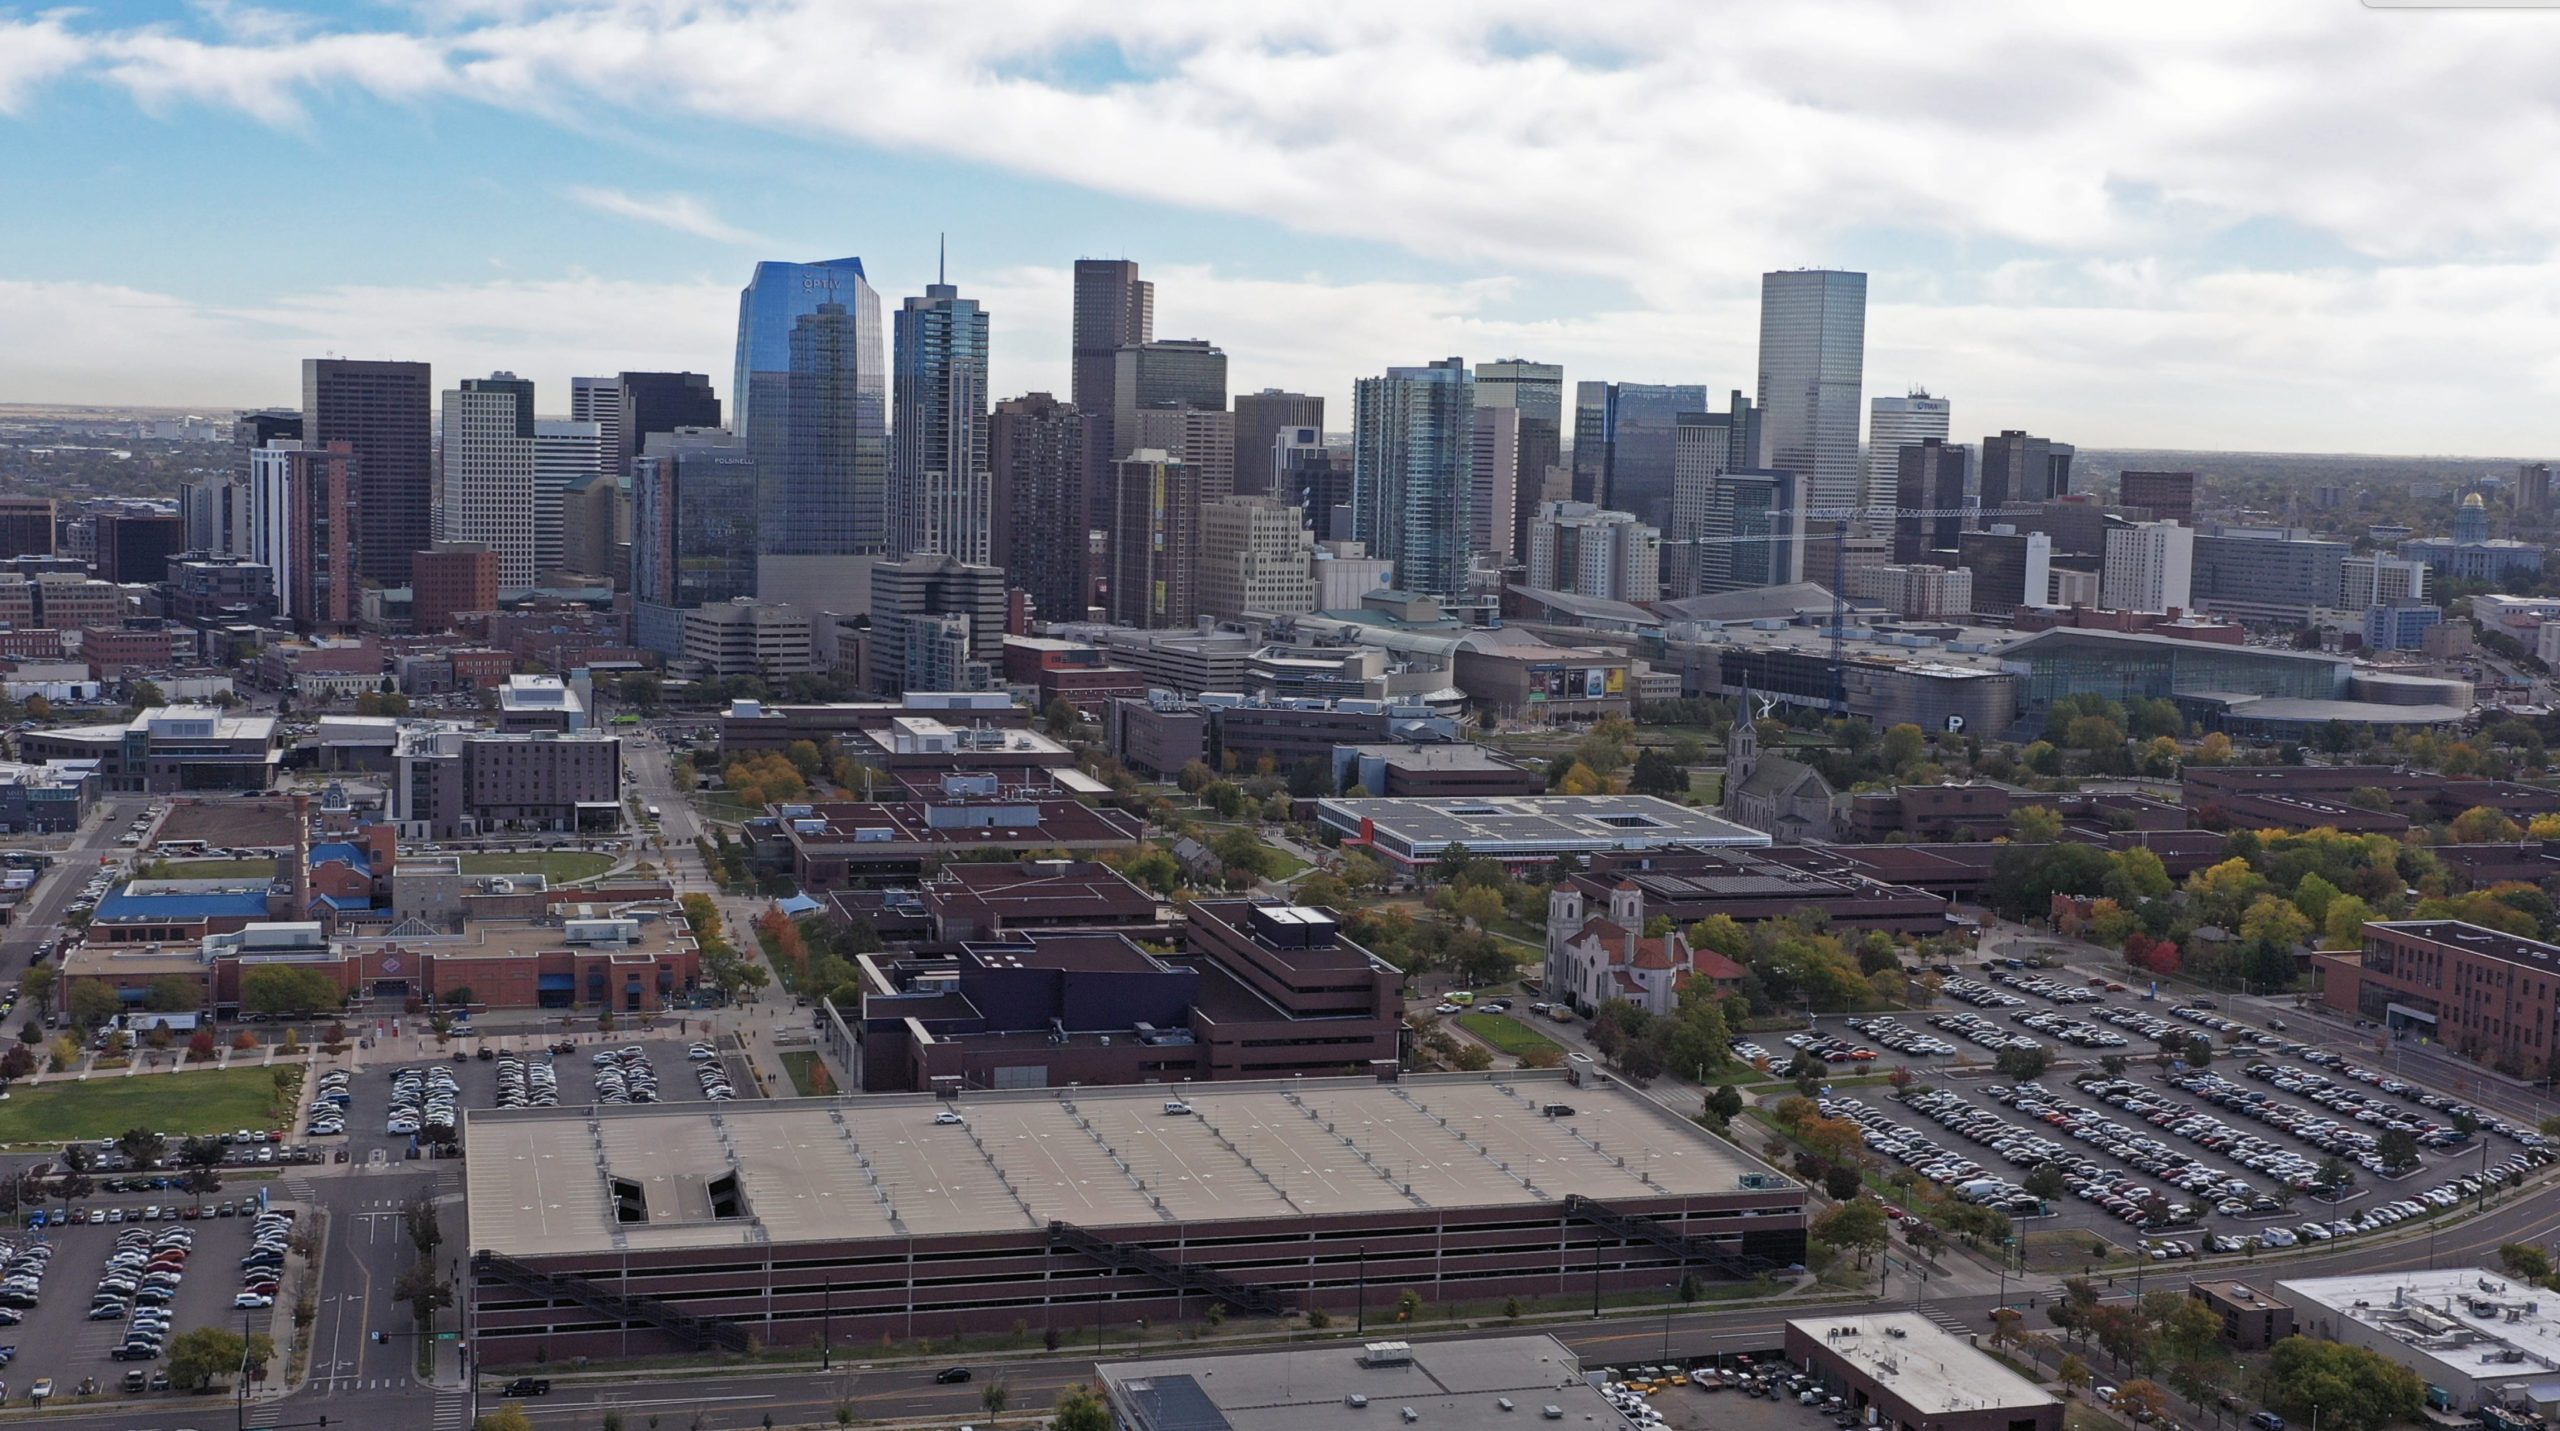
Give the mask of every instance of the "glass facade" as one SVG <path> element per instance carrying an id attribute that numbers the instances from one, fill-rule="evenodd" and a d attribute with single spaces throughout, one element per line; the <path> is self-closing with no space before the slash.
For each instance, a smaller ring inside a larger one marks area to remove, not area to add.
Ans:
<path id="1" fill-rule="evenodd" d="M 886 545 L 887 389 L 878 294 L 868 285 L 857 257 L 811 264 L 761 262 L 741 296 L 733 416 L 761 478 L 757 525 L 764 553 L 796 555 L 879 553 Z"/>
<path id="2" fill-rule="evenodd" d="M 759 481 L 756 463 L 742 440 L 725 431 L 688 431 L 651 439 L 650 450 L 635 462 L 633 529 L 633 593 L 637 602 L 682 610 L 754 595 Z"/>
<path id="3" fill-rule="evenodd" d="M 891 437 L 891 480 L 888 493 L 889 543 L 891 554 L 943 553 L 973 564 L 986 564 L 990 554 L 988 407 L 989 318 L 975 300 L 960 298 L 954 286 L 936 283 L 921 297 L 909 297 L 895 316 L 893 391 L 896 411 Z"/>
<path id="4" fill-rule="evenodd" d="M 2061 629 L 2020 640 L 2001 653 L 2011 670 L 2024 678 L 2023 702 L 2030 713 L 2041 712 L 2065 694 L 2093 694 L 2117 701 L 2214 693 L 2322 700 L 2344 699 L 2348 691 L 2350 663 L 2337 658 L 2165 638 L 2134 637 Z"/>
<path id="5" fill-rule="evenodd" d="M 1817 509 L 1852 507 L 1860 497 L 1860 438 L 1866 274 L 1843 271 L 1799 270 L 1763 274 L 1758 395 L 1770 451 L 1769 466 L 1799 473 L 1807 483 L 1806 504 Z"/>
<path id="6" fill-rule="evenodd" d="M 1473 380 L 1461 359 L 1451 358 L 1422 367 L 1390 368 L 1384 377 L 1362 379 L 1356 384 L 1353 501 L 1358 538 L 1369 542 L 1371 554 L 1392 561 L 1402 590 L 1439 596 L 1464 595 L 1468 589 L 1469 554 L 1472 536 Z"/>

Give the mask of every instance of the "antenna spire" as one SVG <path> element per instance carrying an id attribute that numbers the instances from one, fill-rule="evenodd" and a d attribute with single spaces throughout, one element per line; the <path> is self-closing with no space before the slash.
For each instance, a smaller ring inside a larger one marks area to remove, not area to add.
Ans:
<path id="1" fill-rule="evenodd" d="M 937 239 L 937 285 L 947 284 L 947 233 L 941 233 Z"/>

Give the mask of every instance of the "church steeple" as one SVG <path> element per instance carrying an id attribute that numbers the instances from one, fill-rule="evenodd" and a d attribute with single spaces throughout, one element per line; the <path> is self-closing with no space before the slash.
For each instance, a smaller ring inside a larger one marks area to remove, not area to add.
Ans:
<path id="1" fill-rule="evenodd" d="M 1736 715 L 1728 736 L 1726 776 L 1726 789 L 1729 793 L 1748 780 L 1757 760 L 1757 738 L 1756 723 L 1752 715 L 1755 700 L 1747 681 L 1737 700 Z"/>

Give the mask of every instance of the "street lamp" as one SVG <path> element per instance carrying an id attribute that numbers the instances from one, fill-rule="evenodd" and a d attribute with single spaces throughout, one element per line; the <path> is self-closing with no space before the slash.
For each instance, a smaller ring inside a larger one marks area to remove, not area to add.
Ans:
<path id="1" fill-rule="evenodd" d="M 1663 1325 L 1663 1332 L 1661 1360 L 1666 1364 L 1670 1362 L 1670 1340 L 1673 1315 L 1678 1303 L 1679 1283 L 1666 1284 L 1667 1291 L 1671 1294 L 1666 1303 Z"/>

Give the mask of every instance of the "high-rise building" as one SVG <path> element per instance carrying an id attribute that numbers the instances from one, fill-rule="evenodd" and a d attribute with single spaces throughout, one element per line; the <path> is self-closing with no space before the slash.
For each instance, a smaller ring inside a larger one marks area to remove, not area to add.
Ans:
<path id="1" fill-rule="evenodd" d="M 815 263 L 761 262 L 741 295 L 732 427 L 743 438 L 761 482 L 755 525 L 762 555 L 829 556 L 880 552 L 885 542 L 887 380 L 878 296 L 868 283 L 858 257 Z"/>
<path id="2" fill-rule="evenodd" d="M 361 462 L 351 440 L 341 439 L 318 451 L 298 440 L 280 439 L 252 453 L 250 556 L 274 573 L 278 616 L 303 631 L 338 630 L 352 625 L 360 614 L 356 560 Z"/>
<path id="3" fill-rule="evenodd" d="M 2005 508 L 2031 506 L 2070 493 L 2070 465 L 2076 450 L 2070 445 L 2032 436 L 2020 430 L 2006 430 L 1983 439 L 1976 485 L 1982 511 L 1993 514 Z"/>
<path id="4" fill-rule="evenodd" d="M 474 543 L 441 543 L 413 556 L 412 629 L 421 634 L 453 630 L 458 614 L 496 610 L 499 599 L 498 555 L 488 547 Z"/>
<path id="5" fill-rule="evenodd" d="M 1523 584 L 1530 587 L 1601 599 L 1648 603 L 1659 598 L 1661 532 L 1626 513 L 1597 508 L 1585 503 L 1561 501 L 1542 504 L 1532 518 Z"/>
<path id="6" fill-rule="evenodd" d="M 1142 448 L 1114 465 L 1106 551 L 1106 611 L 1111 622 L 1144 628 L 1189 626 L 1198 613 L 1197 574 L 1201 498 L 1196 470 L 1159 450 Z"/>
<path id="7" fill-rule="evenodd" d="M 1138 409 L 1193 409 L 1225 411 L 1227 407 L 1227 361 L 1224 352 L 1203 339 L 1149 341 L 1122 347 L 1114 355 L 1110 443 L 1117 448 L 1114 458 L 1141 446 L 1132 426 Z M 1230 436 L 1230 449 L 1222 465 L 1232 471 L 1233 447 Z"/>
<path id="8" fill-rule="evenodd" d="M 1973 574 L 1965 568 L 1950 569 L 1932 564 L 1904 565 L 1886 564 L 1861 568 L 1848 578 L 1845 595 L 1851 600 L 1877 603 L 1896 616 L 1918 619 L 1967 619 L 1974 611 Z"/>
<path id="9" fill-rule="evenodd" d="M 2297 623 L 2308 620 L 2315 608 L 2339 606 L 2344 559 L 2352 552 L 2347 542 L 2305 540 L 2290 530 L 2226 528 L 2216 533 L 2198 536 L 2194 542 L 2191 592 L 2196 608 L 2242 620 Z"/>
<path id="10" fill-rule="evenodd" d="M 1391 367 L 1383 377 L 1358 379 L 1355 390 L 1354 504 L 1357 533 L 1375 556 L 1393 562 L 1406 591 L 1444 597 L 1467 593 L 1472 526 L 1474 383 L 1462 360 L 1454 357 L 1419 367 Z"/>
<path id="11" fill-rule="evenodd" d="M 168 560 L 185 549 L 186 523 L 182 516 L 167 513 L 101 512 L 93 520 L 93 569 L 98 580 L 114 583 L 157 583 L 168 579 Z"/>
<path id="12" fill-rule="evenodd" d="M 1028 593 L 1040 620 L 1083 620 L 1090 600 L 1089 507 L 1083 488 L 1083 414 L 1043 391 L 997 403 L 989 421 L 991 481 L 991 565 L 1008 573 L 1016 586 Z"/>
<path id="13" fill-rule="evenodd" d="M 1275 458 L 1277 440 L 1282 430 L 1304 427 L 1322 429 L 1324 416 L 1323 397 L 1268 388 L 1256 393 L 1239 393 L 1233 399 L 1234 428 L 1233 461 L 1234 487 L 1238 493 L 1267 496 L 1274 492 L 1277 469 Z"/>
<path id="14" fill-rule="evenodd" d="M 1793 472 L 1765 469 L 1729 469 L 1715 477 L 1706 532 L 1700 540 L 1700 591 L 1708 593 L 1787 584 L 1806 579 L 1804 552 L 1807 523 L 1805 485 Z"/>
<path id="15" fill-rule="evenodd" d="M 1222 409 L 1184 405 L 1162 405 L 1136 408 L 1114 426 L 1119 439 L 1132 443 L 1134 449 L 1163 450 L 1174 460 L 1193 468 L 1203 502 L 1217 500 L 1234 493 L 1233 455 L 1234 451 L 1233 414 Z"/>
<path id="16" fill-rule="evenodd" d="M 483 379 L 468 379 L 443 395 L 439 535 L 443 542 L 485 546 L 497 555 L 501 591 L 520 592 L 533 586 L 536 570 L 536 449 L 533 383 L 505 372 Z"/>
<path id="17" fill-rule="evenodd" d="M 2057 602 L 2051 537 L 2042 532 L 2022 532 L 2004 524 L 1987 531 L 1964 531 L 1956 538 L 1960 567 L 1972 572 L 1972 598 L 1975 612 L 2004 620 L 2022 608 L 2042 608 L 2073 603 Z"/>
<path id="18" fill-rule="evenodd" d="M 1285 429 L 1275 439 L 1279 499 L 1302 510 L 1318 543 L 1356 541 L 1357 524 L 1352 465 L 1349 456 L 1328 446 L 1320 429 L 1311 427 Z"/>
<path id="19" fill-rule="evenodd" d="M 1577 386 L 1574 499 L 1629 513 L 1659 529 L 1669 524 L 1676 480 L 1679 415 L 1706 411 L 1710 405 L 1704 385 L 1662 385 L 1623 383 L 1583 382 Z M 1756 457 L 1739 465 L 1759 466 Z"/>
<path id="20" fill-rule="evenodd" d="M 2550 464 L 2542 462 L 2527 462 L 2519 465 L 2516 487 L 2516 502 L 2519 510 L 2534 514 L 2548 514 L 2552 509 L 2552 470 Z"/>
<path id="21" fill-rule="evenodd" d="M 2196 534 L 2192 528 L 2169 522 L 2144 522 L 2113 528 L 2107 532 L 2105 561 L 2101 574 L 2101 601 L 2105 607 L 2116 610 L 2153 613 L 2190 609 Z"/>
<path id="22" fill-rule="evenodd" d="M 595 470 L 611 475 L 628 474 L 627 453 L 633 449 L 626 447 L 625 399 L 621 377 L 572 376 L 569 420 L 596 424 L 598 436 Z"/>
<path id="23" fill-rule="evenodd" d="M 1903 398 L 1880 395 L 1871 399 L 1864 483 L 1857 504 L 1866 508 L 1897 506 L 1900 449 L 1934 438 L 1943 443 L 1951 436 L 1951 401 L 1932 396 L 1923 388 L 1914 388 Z"/>
<path id="24" fill-rule="evenodd" d="M 565 568 L 565 496 L 572 487 L 603 473 L 609 439 L 600 421 L 537 418 L 534 424 L 533 553 L 533 580 L 538 585 Z"/>
<path id="25" fill-rule="evenodd" d="M 755 589 L 759 480 L 755 459 L 744 439 L 724 429 L 686 429 L 653 437 L 634 463 L 631 580 L 639 644 L 663 655 L 682 654 L 681 612 L 752 595 Z"/>
<path id="26" fill-rule="evenodd" d="M 1527 525 L 1536 507 L 1545 499 L 1546 472 L 1562 460 L 1563 369 L 1558 365 L 1513 358 L 1480 362 L 1476 366 L 1476 398 L 1479 408 L 1507 408 L 1520 412 L 1516 479 L 1512 501 L 1513 525 L 1510 550 L 1516 554 L 1527 550 Z"/>
<path id="27" fill-rule="evenodd" d="M 1768 466 L 1799 474 L 1805 486 L 1805 505 L 1816 509 L 1853 507 L 1858 502 L 1866 280 L 1864 273 L 1827 270 L 1794 270 L 1763 274 L 1757 399 L 1764 416 Z"/>
<path id="28" fill-rule="evenodd" d="M 1075 262 L 1071 342 L 1070 402 L 1090 422 L 1092 442 L 1082 486 L 1092 507 L 1087 527 L 1106 525 L 1101 517 L 1109 502 L 1108 475 L 1118 455 L 1110 430 L 1120 408 L 1117 390 L 1118 350 L 1153 342 L 1153 284 L 1139 279 L 1139 265 L 1127 260 L 1080 259 Z"/>
<path id="29" fill-rule="evenodd" d="M 1956 550 L 1958 535 L 1970 524 L 1964 513 L 1979 509 L 1968 448 L 1932 438 L 1899 448 L 1893 505 L 1906 511 L 1935 511 L 1941 514 L 1933 517 L 1902 516 L 1894 519 L 1892 559 L 1898 565 L 1922 564 L 1929 553 Z"/>
<path id="30" fill-rule="evenodd" d="M 962 562 L 947 554 L 925 553 L 872 565 L 870 579 L 874 685 L 891 695 L 913 689 L 978 689 L 990 683 L 985 675 L 1001 660 L 1004 631 L 1006 573 L 992 567 Z M 959 651 L 953 649 L 951 622 L 960 623 Z"/>
<path id="31" fill-rule="evenodd" d="M 2147 471 L 2125 470 L 2120 475 L 2120 505 L 2146 509 L 2153 520 L 2175 521 L 2183 525 L 2194 526 L 2196 473 L 2189 471 Z"/>
<path id="32" fill-rule="evenodd" d="M 686 428 L 715 429 L 723 426 L 722 405 L 707 375 L 693 372 L 625 371 L 617 376 L 619 430 L 613 433 L 614 447 L 605 456 L 612 476 L 627 489 L 633 459 L 646 448 L 648 438 Z"/>
<path id="33" fill-rule="evenodd" d="M 232 444 L 234 452 L 233 477 L 245 485 L 251 474 L 251 453 L 273 441 L 286 440 L 300 441 L 304 436 L 303 416 L 299 411 L 288 409 L 266 409 L 255 411 L 242 411 L 236 414 L 232 430 Z"/>
<path id="34" fill-rule="evenodd" d="M 1269 496 L 1234 495 L 1205 503 L 1201 511 L 1200 611 L 1227 620 L 1247 614 L 1295 615 L 1315 611 L 1316 586 L 1312 570 L 1314 543 L 1297 508 Z"/>
<path id="35" fill-rule="evenodd" d="M 563 494 L 562 514 L 563 569 L 569 572 L 612 580 L 617 589 L 628 590 L 630 580 L 629 535 L 631 500 L 623 484 L 599 473 L 573 485 Z"/>
<path id="36" fill-rule="evenodd" d="M 2429 569 L 2423 562 L 2377 553 L 2347 556 L 2341 563 L 2340 609 L 2355 611 L 2378 606 L 2391 607 L 2418 604 L 2426 598 Z"/>
<path id="37" fill-rule="evenodd" d="M 1509 564 L 1520 554 L 1513 540 L 1518 526 L 1514 504 L 1518 496 L 1521 413 L 1515 408 L 1489 406 L 1479 402 L 1473 417 L 1471 472 L 1471 550 L 1497 567 Z"/>
<path id="38" fill-rule="evenodd" d="M 313 451 L 327 451 L 333 443 L 348 443 L 356 485 L 350 494 L 356 528 L 349 544 L 354 571 L 332 573 L 352 593 L 353 579 L 388 587 L 408 585 L 411 555 L 429 545 L 434 534 L 435 481 L 431 413 L 433 398 L 431 369 L 428 363 L 324 358 L 303 360 L 303 439 Z M 279 567 L 280 596 L 287 581 Z"/>
<path id="39" fill-rule="evenodd" d="M 1758 412 L 1738 389 L 1731 394 L 1731 410 L 1723 414 L 1700 410 L 1681 413 L 1675 421 L 1672 502 L 1666 537 L 1689 542 L 1702 535 L 1713 498 L 1713 479 L 1723 471 L 1761 468 Z"/>
<path id="40" fill-rule="evenodd" d="M 956 286 L 936 281 L 921 297 L 909 296 L 895 316 L 889 550 L 896 555 L 940 552 L 972 565 L 987 565 L 991 548 L 991 487 L 988 424 L 989 318 L 976 300 L 959 297 Z"/>

